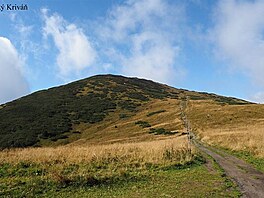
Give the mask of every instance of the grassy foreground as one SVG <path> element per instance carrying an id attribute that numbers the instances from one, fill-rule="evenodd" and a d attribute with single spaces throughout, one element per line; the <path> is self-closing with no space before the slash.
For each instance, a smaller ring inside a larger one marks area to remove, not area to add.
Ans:
<path id="1" fill-rule="evenodd" d="M 114 144 L 110 145 L 83 147 L 74 146 L 51 148 L 35 148 L 4 150 L 0 152 L 0 197 L 229 197 L 236 197 L 238 194 L 228 180 L 218 170 L 209 172 L 203 164 L 204 161 L 193 148 L 190 154 L 186 141 L 186 137 L 182 136 L 177 138 L 138 143 Z"/>

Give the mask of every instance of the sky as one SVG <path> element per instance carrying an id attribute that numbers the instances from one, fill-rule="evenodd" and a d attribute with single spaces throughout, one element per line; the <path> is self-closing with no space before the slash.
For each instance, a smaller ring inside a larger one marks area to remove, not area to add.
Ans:
<path id="1" fill-rule="evenodd" d="M 0 105 L 36 91 L 64 84 L 98 74 L 117 74 L 132 77 L 144 78 L 167 84 L 177 88 L 214 93 L 221 95 L 236 97 L 264 104 L 264 0 L 258 0 L 132 0 L 0 0 L 0 4 L 4 9 L 0 13 Z M 8 10 L 7 5 L 23 5 L 27 6 L 28 10 Z"/>

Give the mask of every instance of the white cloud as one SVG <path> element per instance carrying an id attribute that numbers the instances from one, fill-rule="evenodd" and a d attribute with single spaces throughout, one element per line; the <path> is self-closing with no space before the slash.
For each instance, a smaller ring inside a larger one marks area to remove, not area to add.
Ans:
<path id="1" fill-rule="evenodd" d="M 123 70 L 127 75 L 135 75 L 139 77 L 145 77 L 151 79 L 157 80 L 163 82 L 169 82 L 173 76 L 175 77 L 180 74 L 175 74 L 174 62 L 179 53 L 179 47 L 170 45 L 170 44 L 165 42 L 163 38 L 159 35 L 155 34 L 151 35 L 152 33 L 143 32 L 132 39 L 133 45 L 132 50 L 130 56 L 124 59 L 123 62 L 124 65 Z"/>
<path id="2" fill-rule="evenodd" d="M 126 75 L 142 77 L 152 79 L 161 82 L 170 83 L 176 79 L 183 77 L 184 71 L 179 65 L 179 59 L 181 36 L 181 23 L 184 18 L 184 13 L 182 12 L 182 8 L 171 5 L 169 5 L 167 1 L 155 0 L 130 0 L 121 5 L 117 6 L 112 9 L 100 28 L 99 33 L 106 46 L 111 46 L 107 49 L 104 49 L 107 55 L 111 57 L 113 62 L 115 60 L 115 65 L 119 65 L 120 71 Z"/>
<path id="3" fill-rule="evenodd" d="M 258 92 L 251 97 L 250 100 L 255 102 L 264 104 L 264 92 L 260 92 L 262 91 Z"/>
<path id="4" fill-rule="evenodd" d="M 7 38 L 1 37 L 0 38 L 0 91 L 0 103 L 4 103 L 8 101 L 12 100 L 28 93 L 29 93 L 29 88 L 26 79 L 23 77 L 22 70 L 23 65 L 15 48 L 12 44 Z"/>
<path id="5" fill-rule="evenodd" d="M 43 8 L 42 13 L 45 21 L 44 34 L 46 37 L 50 35 L 53 39 L 55 44 L 59 51 L 57 58 L 57 63 L 59 71 L 61 77 L 66 77 L 82 70 L 90 66 L 95 62 L 96 56 L 96 52 L 88 38 L 84 33 L 82 29 L 77 27 L 75 24 L 69 23 L 63 18 L 59 14 L 48 15 L 48 11 Z"/>
<path id="6" fill-rule="evenodd" d="M 214 43 L 217 51 L 219 55 L 223 57 L 232 64 L 234 68 L 246 72 L 251 76 L 252 80 L 256 83 L 261 87 L 264 87 L 264 15 L 264 1 L 259 0 L 253 1 L 244 1 L 226 0 L 224 1 L 220 1 L 216 11 L 215 16 L 216 21 L 215 26 L 212 32 L 214 39 Z"/>

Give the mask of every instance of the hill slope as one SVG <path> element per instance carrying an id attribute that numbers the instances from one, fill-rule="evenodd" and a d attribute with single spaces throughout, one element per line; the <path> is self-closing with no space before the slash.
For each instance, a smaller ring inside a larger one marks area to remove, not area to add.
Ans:
<path id="1" fill-rule="evenodd" d="M 174 134 L 172 131 L 182 132 L 184 128 L 181 118 L 181 111 L 179 107 L 180 101 L 188 99 L 191 101 L 211 101 L 215 104 L 220 105 L 248 105 L 248 102 L 234 98 L 220 96 L 213 94 L 195 92 L 174 88 L 148 80 L 111 75 L 98 75 L 62 86 L 37 92 L 4 105 L 0 106 L 0 148 L 53 145 L 72 143 L 86 143 L 112 141 L 116 141 L 140 137 L 149 139 L 154 138 L 153 134 Z"/>

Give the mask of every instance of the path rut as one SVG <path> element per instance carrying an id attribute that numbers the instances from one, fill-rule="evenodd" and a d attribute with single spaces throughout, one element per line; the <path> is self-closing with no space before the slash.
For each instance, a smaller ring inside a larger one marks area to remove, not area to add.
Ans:
<path id="1" fill-rule="evenodd" d="M 214 148 L 209 148 L 199 143 L 196 142 L 198 141 L 193 141 L 196 146 L 202 151 L 214 158 L 218 164 L 222 167 L 227 175 L 233 179 L 233 181 L 237 183 L 241 190 L 242 196 L 244 198 L 264 198 L 264 173 L 261 172 L 252 167 L 251 165 L 233 156 Z"/>
<path id="2" fill-rule="evenodd" d="M 190 132 L 191 128 L 190 123 L 185 112 L 188 105 L 188 97 L 181 100 L 180 107 L 182 113 L 181 117 L 186 129 L 188 133 L 188 139 L 190 143 L 193 142 L 200 150 L 214 158 L 216 162 L 220 165 L 228 176 L 235 182 L 236 182 L 240 189 L 242 194 L 242 198 L 264 198 L 264 173 L 261 172 L 252 167 L 251 165 L 231 155 L 217 149 L 205 146 L 199 142 L 197 140 L 194 134 Z"/>

